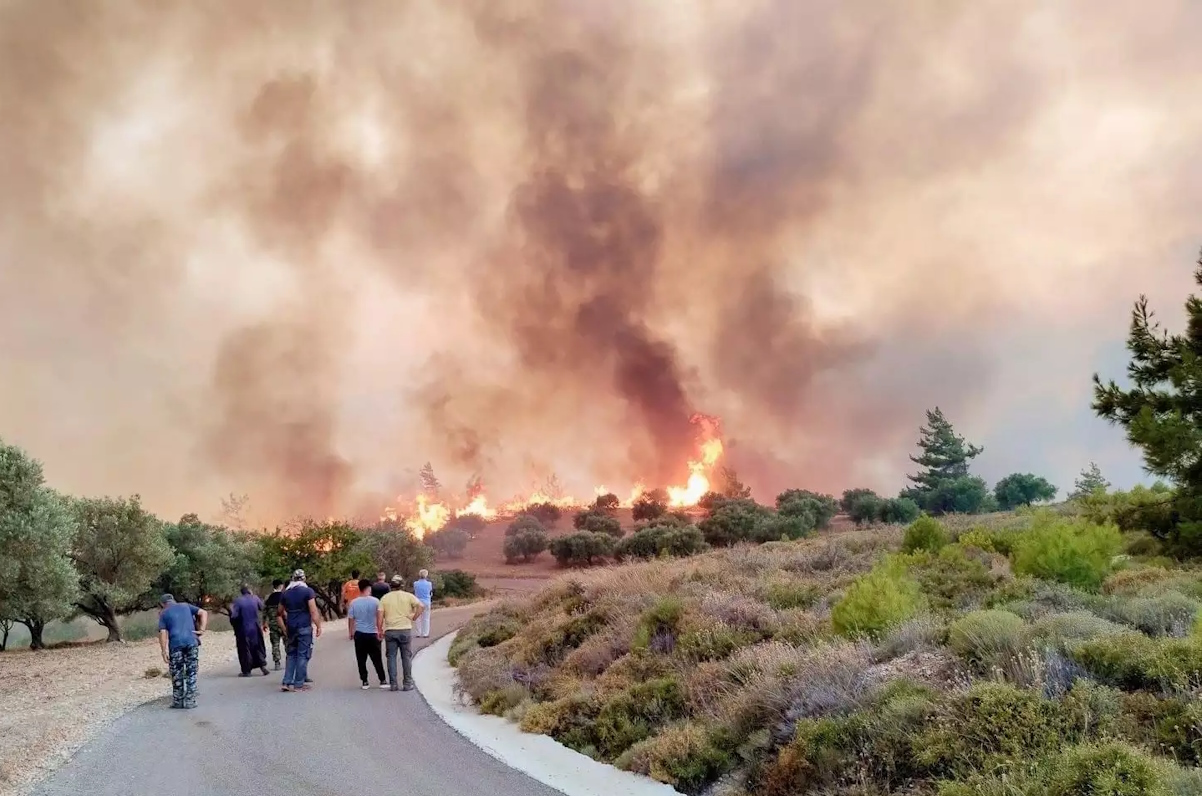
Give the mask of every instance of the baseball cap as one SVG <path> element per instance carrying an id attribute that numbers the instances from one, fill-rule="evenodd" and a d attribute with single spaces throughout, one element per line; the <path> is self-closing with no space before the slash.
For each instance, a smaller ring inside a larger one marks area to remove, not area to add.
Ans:
<path id="1" fill-rule="evenodd" d="M 297 568 L 293 573 L 291 578 L 295 581 L 301 581 L 305 580 L 305 573 L 303 569 Z"/>
<path id="2" fill-rule="evenodd" d="M 391 580 L 391 584 L 396 585 L 404 585 L 404 578 L 399 575 L 395 575 Z"/>
<path id="3" fill-rule="evenodd" d="M 169 593 L 165 593 L 160 596 L 160 604 L 167 604 L 175 602 L 175 599 L 173 595 Z"/>

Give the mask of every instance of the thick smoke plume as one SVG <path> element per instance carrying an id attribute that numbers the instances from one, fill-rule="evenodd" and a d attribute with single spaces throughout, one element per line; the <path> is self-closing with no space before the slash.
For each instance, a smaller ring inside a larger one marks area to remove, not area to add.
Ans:
<path id="1" fill-rule="evenodd" d="M 555 473 L 572 488 L 682 482 L 698 410 L 722 416 L 734 465 L 764 495 L 781 487 L 896 486 L 923 409 L 938 402 L 977 436 L 988 436 L 1028 405 L 1061 420 L 1080 410 L 1101 349 L 1123 335 L 1123 306 L 1139 291 L 1170 296 L 1187 285 L 1200 199 L 1202 54 L 1191 40 L 1202 10 L 1186 0 L 1088 3 L 784 0 L 653 3 L 630 0 L 427 0 L 299 3 L 55 2 L 8 0 L 0 13 L 0 434 L 31 449 L 63 490 L 137 493 L 166 514 L 214 508 L 218 494 L 247 491 L 264 522 L 300 512 L 334 513 L 381 505 L 428 459 L 451 484 L 479 472 L 503 494 Z M 1084 462 L 1028 450 L 1017 466 L 1066 477 Z M 1044 444 L 1089 459 L 1084 434 L 1059 441 L 1041 432 Z"/>

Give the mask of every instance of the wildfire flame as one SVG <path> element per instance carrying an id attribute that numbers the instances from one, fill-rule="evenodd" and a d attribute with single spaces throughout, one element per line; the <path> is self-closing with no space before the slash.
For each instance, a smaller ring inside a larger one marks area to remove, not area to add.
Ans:
<path id="1" fill-rule="evenodd" d="M 494 508 L 489 505 L 483 485 L 475 478 L 462 507 L 454 508 L 452 503 L 439 502 L 422 493 L 410 500 L 398 496 L 398 505 L 410 507 L 404 515 L 405 522 L 418 539 L 445 528 L 456 516 L 475 515 L 487 520 L 516 515 L 532 504 L 547 503 L 565 510 L 579 510 L 592 501 L 582 501 L 572 496 L 552 496 L 537 488 L 525 496 L 519 496 Z M 699 428 L 696 457 L 686 461 L 689 473 L 685 486 L 667 486 L 668 504 L 674 508 L 693 507 L 711 489 L 711 479 L 724 451 L 719 418 L 696 413 L 690 421 Z M 636 482 L 625 500 L 619 500 L 619 506 L 627 508 L 647 490 L 641 482 Z M 397 521 L 403 513 L 390 506 L 384 510 L 382 519 Z M 611 493 L 604 485 L 594 488 L 595 497 Z"/>

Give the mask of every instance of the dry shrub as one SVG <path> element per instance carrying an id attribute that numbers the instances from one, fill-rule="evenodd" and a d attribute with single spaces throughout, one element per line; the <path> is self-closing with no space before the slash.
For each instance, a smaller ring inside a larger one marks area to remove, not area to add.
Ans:
<path id="1" fill-rule="evenodd" d="M 712 733 L 699 724 L 687 722 L 667 728 L 657 735 L 633 746 L 618 760 L 619 767 L 649 777 L 686 793 L 694 793 L 707 783 L 721 775 L 732 764 L 731 755 L 715 744 Z"/>
<path id="2" fill-rule="evenodd" d="M 1142 567 L 1121 570 L 1110 575 L 1102 584 L 1102 593 L 1109 595 L 1135 596 L 1141 594 L 1147 587 L 1180 581 L 1181 572 L 1174 571 L 1157 567 Z"/>
<path id="3" fill-rule="evenodd" d="M 904 622 L 884 634 L 875 651 L 875 660 L 883 662 L 918 651 L 929 650 L 940 647 L 947 633 L 947 627 L 943 622 L 931 615 L 920 615 Z"/>
<path id="4" fill-rule="evenodd" d="M 630 652 L 636 623 L 635 616 L 628 614 L 619 614 L 605 629 L 588 639 L 565 658 L 564 667 L 584 677 L 594 678 L 601 675 L 616 661 Z"/>
<path id="5" fill-rule="evenodd" d="M 812 612 L 796 609 L 779 611 L 776 629 L 773 635 L 774 640 L 795 646 L 810 645 L 819 640 L 829 637 L 833 632 L 828 621 L 830 608 L 826 609 L 827 619 Z"/>
<path id="6" fill-rule="evenodd" d="M 702 613 L 718 622 L 740 629 L 750 630 L 762 634 L 771 634 L 777 625 L 777 615 L 768 605 L 743 595 L 727 592 L 710 592 L 702 598 L 700 608 Z"/>
<path id="7" fill-rule="evenodd" d="M 503 690 L 515 684 L 513 665 L 506 658 L 502 649 L 497 647 L 486 649 L 475 649 L 462 656 L 457 666 L 458 676 L 455 688 L 457 693 L 466 694 L 475 702 L 479 703 L 490 692 Z"/>

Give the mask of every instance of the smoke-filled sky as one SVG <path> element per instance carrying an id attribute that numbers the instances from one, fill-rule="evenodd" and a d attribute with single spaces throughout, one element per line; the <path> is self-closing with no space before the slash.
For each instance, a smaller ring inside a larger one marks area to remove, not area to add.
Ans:
<path id="1" fill-rule="evenodd" d="M 214 512 L 223 493 L 248 493 L 261 518 L 360 510 L 407 488 L 425 460 L 454 488 L 479 471 L 496 496 L 508 496 L 553 472 L 573 490 L 683 481 L 695 410 L 721 416 L 734 465 L 763 498 L 786 486 L 900 488 L 924 409 L 939 404 L 963 433 L 986 446 L 977 469 L 991 480 L 1013 470 L 1038 471 L 1065 488 L 1091 458 L 1118 484 L 1139 478 L 1139 458 L 1089 410 L 1091 372 L 1121 376 L 1129 305 L 1143 291 L 1175 323 L 1202 237 L 1202 48 L 1202 5 L 1190 0 L 971 0 L 694 0 L 408 0 L 211 2 L 0 2 L 0 436 L 42 458 L 52 483 L 70 493 L 138 493 L 160 513 Z"/>

